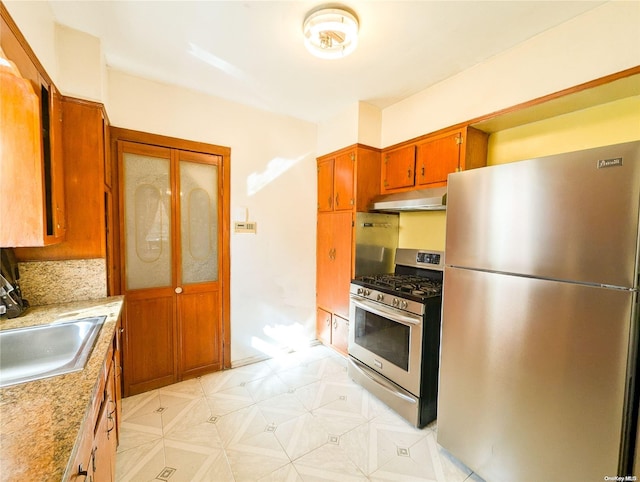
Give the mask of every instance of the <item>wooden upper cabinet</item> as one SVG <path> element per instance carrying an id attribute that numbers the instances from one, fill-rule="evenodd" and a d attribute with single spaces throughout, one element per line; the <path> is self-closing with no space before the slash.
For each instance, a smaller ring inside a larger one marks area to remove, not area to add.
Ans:
<path id="1" fill-rule="evenodd" d="M 0 9 L 1 14 L 0 45 L 7 58 L 16 65 L 0 69 L 0 89 L 1 121 L 0 143 L 2 147 L 2 157 L 0 163 L 4 184 L 0 192 L 0 203 L 3 207 L 0 214 L 0 247 L 43 246 L 61 242 L 65 234 L 64 185 L 60 137 L 61 123 L 58 92 L 17 29 L 4 10 Z"/>
<path id="2" fill-rule="evenodd" d="M 448 175 L 459 170 L 465 170 L 485 166 L 487 157 L 487 146 L 488 134 L 468 126 L 448 130 L 420 137 L 409 144 L 391 149 L 383 153 L 382 174 L 382 192 L 403 191 L 422 188 L 446 186 Z"/>
<path id="3" fill-rule="evenodd" d="M 317 193 L 318 197 L 318 211 L 324 212 L 333 210 L 333 190 L 334 168 L 334 159 L 326 159 L 328 160 L 318 161 L 317 168 L 318 173 L 317 178 L 318 189 Z"/>
<path id="4" fill-rule="evenodd" d="M 55 89 L 43 79 L 35 85 L 20 76 L 17 70 L 12 73 L 9 69 L 3 69 L 0 73 L 2 81 L 0 88 L 2 111 L 1 131 L 2 156 L 0 163 L 3 179 L 3 187 L 0 195 L 1 215 L 0 246 L 7 247 L 32 246 L 44 246 L 62 241 L 65 233 L 64 186 L 60 138 L 60 115 L 58 98 L 53 93 Z"/>
<path id="5" fill-rule="evenodd" d="M 389 191 L 402 188 L 413 187 L 415 179 L 415 145 L 410 145 L 391 150 L 383 154 L 382 171 L 382 192 Z"/>
<path id="6" fill-rule="evenodd" d="M 344 210 L 351 210 L 354 206 L 355 202 L 354 191 L 354 178 L 355 152 L 350 152 L 342 153 L 330 158 L 318 161 L 318 210 L 322 212 Z"/>
<path id="7" fill-rule="evenodd" d="M 351 210 L 354 206 L 355 202 L 354 193 L 354 180 L 355 152 L 347 152 L 336 156 L 334 170 L 334 210 Z"/>
<path id="8" fill-rule="evenodd" d="M 62 96 L 59 107 L 62 113 L 62 132 L 54 137 L 54 150 L 61 150 L 64 157 L 64 170 L 63 174 L 66 228 L 65 240 L 55 245 L 40 248 L 28 247 L 16 249 L 16 255 L 19 260 L 50 260 L 96 258 L 105 256 L 105 237 L 104 164 L 105 151 L 104 138 L 105 118 L 102 104 Z"/>
<path id="9" fill-rule="evenodd" d="M 460 148 L 463 138 L 461 132 L 454 132 L 436 136 L 418 144 L 416 148 L 416 185 L 427 187 L 443 186 L 447 181 L 447 177 L 449 173 L 455 172 L 459 169 L 460 153 Z"/>
<path id="10" fill-rule="evenodd" d="M 324 156 L 317 158 L 318 174 L 318 212 L 343 211 L 366 211 L 372 198 L 379 193 L 380 185 L 380 150 L 362 145 L 357 144 Z"/>

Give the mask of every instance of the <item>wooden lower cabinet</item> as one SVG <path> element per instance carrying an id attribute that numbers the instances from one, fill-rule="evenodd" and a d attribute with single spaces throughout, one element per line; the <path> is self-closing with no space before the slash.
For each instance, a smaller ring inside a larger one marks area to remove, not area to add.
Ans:
<path id="1" fill-rule="evenodd" d="M 348 319 L 343 318 L 335 314 L 332 319 L 331 336 L 331 346 L 338 351 L 345 355 L 347 354 L 348 342 L 348 337 L 349 323 Z"/>
<path id="2" fill-rule="evenodd" d="M 318 340 L 327 345 L 331 344 L 332 317 L 331 313 L 317 307 L 316 332 Z"/>
<path id="3" fill-rule="evenodd" d="M 332 347 L 339 352 L 346 355 L 348 346 L 348 330 L 349 324 L 348 320 L 319 308 L 317 309 L 316 328 L 317 338 L 324 344 Z"/>
<path id="4" fill-rule="evenodd" d="M 75 482 L 115 482 L 115 470 L 116 452 L 118 444 L 120 416 L 118 409 L 120 405 L 120 391 L 117 385 L 119 381 L 120 345 L 121 323 L 118 322 L 111 348 L 108 353 L 98 384 L 97 395 L 93 401 L 86 418 L 77 445 L 76 453 L 72 467 L 76 468 L 67 480 Z"/>

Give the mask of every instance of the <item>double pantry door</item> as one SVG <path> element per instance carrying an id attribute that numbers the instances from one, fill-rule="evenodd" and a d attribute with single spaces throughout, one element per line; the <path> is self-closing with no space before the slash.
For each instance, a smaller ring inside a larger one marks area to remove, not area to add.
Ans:
<path id="1" fill-rule="evenodd" d="M 121 181 L 121 216 L 123 285 L 126 298 L 125 319 L 124 395 L 132 395 L 221 369 L 223 365 L 222 306 L 220 275 L 222 236 L 221 221 L 221 156 L 123 141 L 117 141 Z"/>

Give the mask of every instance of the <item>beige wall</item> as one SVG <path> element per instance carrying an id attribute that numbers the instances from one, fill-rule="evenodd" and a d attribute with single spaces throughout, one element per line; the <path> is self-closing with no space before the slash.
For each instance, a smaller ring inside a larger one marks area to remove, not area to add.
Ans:
<path id="1" fill-rule="evenodd" d="M 57 60 L 59 68 L 58 85 L 63 94 L 75 97 L 104 103 L 106 99 L 103 71 L 105 63 L 100 39 L 68 27 L 56 24 L 55 28 Z"/>
<path id="2" fill-rule="evenodd" d="M 9 0 L 3 2 L 11 16 L 20 29 L 32 49 L 47 72 L 54 82 L 59 88 L 58 81 L 58 68 L 56 51 L 55 30 L 55 25 L 52 11 L 48 2 L 42 1 L 23 1 Z"/>
<path id="3" fill-rule="evenodd" d="M 383 110 L 382 117 L 382 146 L 386 147 L 446 127 L 475 118 L 635 66 L 640 65 L 640 2 L 609 2 L 537 36 L 476 66 Z"/>

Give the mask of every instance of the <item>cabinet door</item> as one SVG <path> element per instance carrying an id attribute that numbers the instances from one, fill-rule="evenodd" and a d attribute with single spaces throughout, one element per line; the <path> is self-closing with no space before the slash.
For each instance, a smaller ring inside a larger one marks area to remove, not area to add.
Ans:
<path id="1" fill-rule="evenodd" d="M 112 474 L 111 462 L 112 458 L 111 452 L 112 448 L 108 436 L 109 423 L 108 414 L 108 404 L 105 399 L 104 405 L 101 410 L 97 429 L 95 433 L 91 467 L 93 474 L 92 482 L 112 482 L 115 478 Z"/>
<path id="2" fill-rule="evenodd" d="M 317 308 L 316 327 L 316 332 L 318 340 L 327 345 L 331 344 L 332 314 L 324 310 Z"/>
<path id="3" fill-rule="evenodd" d="M 333 303 L 332 294 L 333 293 L 331 275 L 334 257 L 333 250 L 333 243 L 332 226 L 334 213 L 319 213 L 317 221 L 317 243 L 316 250 L 317 282 L 316 287 L 317 293 L 317 305 L 331 312 Z"/>
<path id="4" fill-rule="evenodd" d="M 333 211 L 333 196 L 334 174 L 334 159 L 329 159 L 318 162 L 317 172 L 318 194 L 318 211 L 323 212 Z"/>
<path id="5" fill-rule="evenodd" d="M 334 210 L 351 210 L 355 204 L 354 188 L 355 152 L 349 152 L 336 156 L 334 166 Z"/>
<path id="6" fill-rule="evenodd" d="M 50 133 L 51 155 L 51 176 L 53 231 L 54 239 L 61 240 L 65 237 L 66 231 L 65 190 L 65 186 L 66 182 L 64 174 L 63 139 L 63 105 L 62 96 L 52 84 L 51 89 Z"/>
<path id="7" fill-rule="evenodd" d="M 3 71 L 0 77 L 0 125 L 0 144 L 2 151 L 2 189 L 0 189 L 0 227 L 0 246 L 14 247 L 21 246 L 43 246 L 46 233 L 44 207 L 45 196 L 43 183 L 42 142 L 40 120 L 40 98 L 26 79 Z"/>
<path id="8" fill-rule="evenodd" d="M 349 286 L 352 275 L 351 237 L 352 233 L 352 214 L 350 211 L 318 214 L 317 267 L 317 302 L 318 306 L 332 313 L 338 313 L 348 318 L 349 300 Z"/>
<path id="9" fill-rule="evenodd" d="M 333 214 L 333 222 L 332 229 L 334 252 L 332 267 L 330 275 L 330 281 L 333 293 L 332 294 L 332 311 L 344 317 L 348 318 L 349 312 L 349 290 L 352 277 L 352 212 L 341 212 Z"/>
<path id="10" fill-rule="evenodd" d="M 348 346 L 348 332 L 349 324 L 348 320 L 334 314 L 332 323 L 331 344 L 335 349 L 341 352 L 346 355 Z"/>
<path id="11" fill-rule="evenodd" d="M 455 172 L 459 169 L 461 133 L 457 131 L 433 138 L 426 141 L 417 146 L 416 163 L 416 185 L 427 186 L 444 185 L 447 181 L 448 174 Z"/>
<path id="12" fill-rule="evenodd" d="M 115 480 L 115 470 L 116 454 L 118 443 L 118 430 L 117 405 L 115 381 L 115 373 L 116 367 L 112 359 L 109 363 L 109 368 L 105 386 L 107 405 L 107 421 L 106 434 L 110 468 L 111 480 Z"/>
<path id="13" fill-rule="evenodd" d="M 382 174 L 383 184 L 382 188 L 385 191 L 402 188 L 411 187 L 414 185 L 415 177 L 415 146 L 411 145 L 389 151 L 383 155 Z"/>

